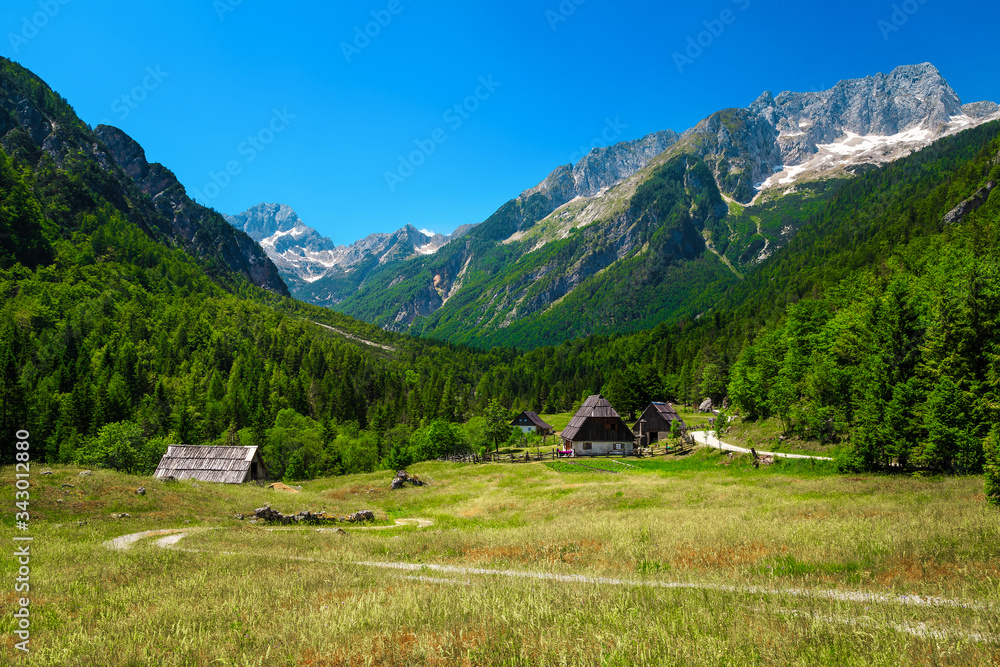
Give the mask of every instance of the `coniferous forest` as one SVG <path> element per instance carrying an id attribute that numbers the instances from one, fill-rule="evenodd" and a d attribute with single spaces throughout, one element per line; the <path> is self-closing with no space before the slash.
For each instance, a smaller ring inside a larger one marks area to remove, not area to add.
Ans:
<path id="1" fill-rule="evenodd" d="M 588 394 L 604 391 L 623 413 L 642 409 L 649 397 L 680 402 L 727 398 L 744 420 L 779 418 L 785 431 L 835 444 L 841 471 L 879 471 L 895 465 L 937 473 L 986 473 L 987 497 L 1000 501 L 1000 187 L 1000 123 L 991 123 L 942 140 L 927 149 L 829 188 L 790 243 L 744 277 L 696 318 L 625 335 L 583 337 L 555 346 L 535 346 L 529 331 L 519 348 L 478 349 L 401 336 L 254 286 L 214 251 L 210 224 L 194 239 L 180 238 L 128 176 L 100 161 L 99 139 L 45 83 L 7 60 L 0 71 L 8 97 L 30 100 L 37 112 L 60 126 L 60 146 L 42 145 L 8 116 L 0 160 L 0 434 L 28 428 L 37 447 L 32 458 L 150 473 L 169 443 L 260 445 L 272 476 L 295 479 L 396 467 L 458 451 L 496 446 L 489 425 L 509 410 L 570 411 Z M 4 447 L 3 464 L 13 461 L 13 450 Z"/>

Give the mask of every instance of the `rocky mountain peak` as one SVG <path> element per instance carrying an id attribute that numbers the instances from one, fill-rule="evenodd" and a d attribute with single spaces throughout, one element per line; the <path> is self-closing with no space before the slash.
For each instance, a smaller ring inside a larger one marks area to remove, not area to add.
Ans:
<path id="1" fill-rule="evenodd" d="M 898 67 L 888 74 L 881 73 L 863 78 L 840 81 L 830 90 L 805 93 L 783 92 L 774 100 L 781 130 L 788 135 L 803 131 L 813 143 L 831 143 L 847 132 L 863 136 L 869 135 L 892 136 L 918 125 L 935 130 L 948 123 L 951 117 L 963 114 L 959 97 L 933 65 L 925 64 Z"/>
<path id="2" fill-rule="evenodd" d="M 105 125 L 98 125 L 95 131 L 98 137 L 107 147 L 115 161 L 129 177 L 138 181 L 148 176 L 150 169 L 144 149 L 140 145 L 124 132 L 116 127 Z"/>
<path id="3" fill-rule="evenodd" d="M 1000 112 L 1000 105 L 990 101 L 983 101 L 964 105 L 962 108 L 965 114 L 972 118 L 977 119 L 987 118 L 996 115 Z"/>
<path id="4" fill-rule="evenodd" d="M 764 91 L 757 99 L 754 103 L 750 105 L 750 109 L 756 111 L 774 107 L 775 105 L 775 99 L 771 91 Z"/>
<path id="5" fill-rule="evenodd" d="M 678 141 L 679 137 L 675 132 L 668 130 L 653 133 L 636 140 L 617 143 L 609 146 L 595 148 L 575 164 L 564 165 L 556 168 L 542 183 L 522 193 L 519 199 L 525 199 L 537 193 L 548 194 L 557 207 L 579 196 L 594 196 L 603 189 L 613 186 L 637 172 L 658 155 Z"/>
<path id="6" fill-rule="evenodd" d="M 773 150 L 761 143 L 762 154 L 742 151 L 741 161 L 752 166 L 755 182 L 754 191 L 766 190 L 776 185 L 789 186 L 798 181 L 830 177 L 865 164 L 880 164 L 902 157 L 931 143 L 941 137 L 981 123 L 1000 113 L 1000 108 L 989 101 L 963 106 L 959 96 L 930 62 L 898 67 L 888 73 L 841 81 L 828 90 L 800 93 L 785 91 L 773 98 L 767 91 L 745 110 L 777 130 Z M 724 170 L 720 169 L 720 184 L 741 201 L 748 201 L 749 191 L 726 188 L 722 180 Z"/>
<path id="7" fill-rule="evenodd" d="M 305 288 L 315 289 L 325 277 L 338 282 L 359 267 L 367 271 L 390 262 L 418 255 L 432 255 L 458 234 L 449 236 L 439 234 L 429 235 L 409 224 L 392 233 L 378 233 L 370 235 L 349 245 L 339 246 L 313 228 L 305 224 L 295 211 L 287 205 L 274 203 L 262 203 L 236 215 L 223 217 L 233 226 L 257 240 L 294 292 L 299 293 Z M 336 303 L 354 288 L 344 288 L 347 292 L 325 292 L 325 305 Z M 358 283 L 364 278 L 356 275 Z"/>
<path id="8" fill-rule="evenodd" d="M 300 226 L 305 226 L 295 211 L 286 205 L 274 203 L 261 203 L 236 216 L 223 216 L 234 226 L 244 231 L 257 241 L 261 242 L 279 232 L 289 232 Z"/>

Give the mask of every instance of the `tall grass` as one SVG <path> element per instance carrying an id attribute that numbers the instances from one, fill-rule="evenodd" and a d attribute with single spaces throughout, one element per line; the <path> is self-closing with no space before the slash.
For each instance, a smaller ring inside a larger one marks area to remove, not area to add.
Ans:
<path id="1" fill-rule="evenodd" d="M 33 476 L 35 546 L 31 665 L 664 665 L 807 665 L 992 664 L 1000 660 L 1000 546 L 1000 515 L 985 505 L 979 478 L 840 477 L 791 467 L 758 471 L 708 452 L 676 462 L 644 460 L 620 474 L 555 471 L 543 464 L 491 465 L 422 464 L 414 470 L 432 486 L 388 492 L 389 473 L 320 480 L 306 484 L 302 493 L 284 495 L 258 487 L 170 484 L 98 471 L 81 479 L 72 468 L 56 468 L 53 477 Z M 394 518 L 419 517 L 435 521 L 430 528 L 347 529 L 347 536 L 313 530 L 275 531 L 234 518 L 267 502 L 284 513 L 323 508 L 339 514 L 372 508 L 387 527 Z M 123 552 L 106 549 L 104 540 L 140 530 L 197 527 L 172 550 L 158 548 L 150 538 Z M 15 664 L 11 617 L 0 620 L 0 663 Z M 391 570 L 361 563 L 420 563 L 454 569 Z M 946 597 L 956 605 L 907 605 L 902 596 Z M 13 469 L 2 470 L 3 503 L 13 507 Z M 829 592 L 864 591 L 884 595 L 853 603 Z M 8 557 L 0 574 L 10 583 L 15 569 Z M 2 595 L 5 609 L 14 605 L 13 584 Z M 135 518 L 111 519 L 110 513 L 124 511 Z M 550 581 L 529 576 L 551 574 L 564 578 Z M 149 490 L 144 498 L 133 492 L 141 483 Z M 5 514 L 3 533 L 13 532 Z"/>

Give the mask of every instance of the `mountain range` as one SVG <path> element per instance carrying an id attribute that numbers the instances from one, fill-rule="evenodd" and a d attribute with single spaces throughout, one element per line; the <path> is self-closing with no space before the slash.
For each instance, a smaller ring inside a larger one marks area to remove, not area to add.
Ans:
<path id="1" fill-rule="evenodd" d="M 730 400 L 746 420 L 779 418 L 784 432 L 839 445 L 836 464 L 841 471 L 884 470 L 892 463 L 938 472 L 1000 470 L 1000 407 L 1000 121 L 992 104 L 963 105 L 931 66 L 907 68 L 817 94 L 762 96 L 752 107 L 717 113 L 683 135 L 663 134 L 597 151 L 508 202 L 486 221 L 449 240 L 410 229 L 341 249 L 312 233 L 287 206 L 263 206 L 230 221 L 193 203 L 167 168 L 147 161 L 139 145 L 114 127 L 86 127 L 63 99 L 29 71 L 0 58 L 0 431 L 30 430 L 40 459 L 137 471 L 156 464 L 169 442 L 217 444 L 252 443 L 262 448 L 270 471 L 293 478 L 400 467 L 447 453 L 434 442 L 481 448 L 488 443 L 475 418 L 500 408 L 571 412 L 583 396 L 603 392 L 616 407 L 640 410 L 653 398 Z M 337 307 L 365 312 L 385 326 L 428 335 L 424 339 L 398 335 L 325 308 L 287 298 L 278 267 L 244 229 L 251 231 L 293 268 L 305 247 L 359 285 Z M 770 177 L 802 166 L 800 179 Z M 439 344 L 431 336 L 485 347 Z M 932 144 L 894 159 L 936 136 Z"/>
<path id="2" fill-rule="evenodd" d="M 347 246 L 336 246 L 332 241 L 306 225 L 289 206 L 278 204 L 260 204 L 236 216 L 224 216 L 231 225 L 243 231 L 260 244 L 279 269 L 287 284 L 295 291 L 300 291 L 315 283 L 330 284 L 339 279 L 349 281 L 350 277 L 360 284 L 372 270 L 417 255 L 433 254 L 448 241 L 461 237 L 471 226 L 462 227 L 449 236 L 423 232 L 408 224 L 393 234 L 374 234 Z M 331 294 L 332 304 L 339 300 Z"/>
<path id="3" fill-rule="evenodd" d="M 721 110 L 681 134 L 669 130 L 592 151 L 576 164 L 557 167 L 545 180 L 506 203 L 485 222 L 460 228 L 452 236 L 427 235 L 410 226 L 339 248 L 304 224 L 286 205 L 261 205 L 227 220 L 260 242 L 298 298 L 395 330 L 464 343 L 530 345 L 557 343 L 582 334 L 637 330 L 664 321 L 698 317 L 750 270 L 788 242 L 818 204 L 834 194 L 845 179 L 905 156 L 941 138 L 1000 117 L 1000 106 L 992 102 L 964 104 L 937 69 L 928 63 L 897 68 L 890 73 L 843 81 L 826 92 L 763 94 L 748 107 Z"/>

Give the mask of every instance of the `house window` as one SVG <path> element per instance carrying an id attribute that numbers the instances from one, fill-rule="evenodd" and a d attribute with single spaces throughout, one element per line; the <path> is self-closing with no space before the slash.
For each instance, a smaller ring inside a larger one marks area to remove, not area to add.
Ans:
<path id="1" fill-rule="evenodd" d="M 587 442 L 583 443 L 582 448 L 584 450 L 591 450 L 592 448 L 592 443 L 590 442 Z"/>
<path id="2" fill-rule="evenodd" d="M 625 446 L 621 443 L 616 443 L 614 448 L 615 448 L 616 451 L 623 451 L 624 447 Z"/>

